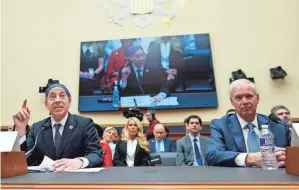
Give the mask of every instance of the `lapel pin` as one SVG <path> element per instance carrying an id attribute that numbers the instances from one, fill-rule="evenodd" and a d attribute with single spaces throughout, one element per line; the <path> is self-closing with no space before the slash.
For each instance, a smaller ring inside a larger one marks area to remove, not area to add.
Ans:
<path id="1" fill-rule="evenodd" d="M 72 124 L 70 127 L 69 125 L 69 129 L 73 129 L 73 128 Z"/>

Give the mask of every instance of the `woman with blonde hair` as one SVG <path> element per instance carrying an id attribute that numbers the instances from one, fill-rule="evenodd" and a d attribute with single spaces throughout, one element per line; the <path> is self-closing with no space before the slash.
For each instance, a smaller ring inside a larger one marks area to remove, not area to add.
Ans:
<path id="1" fill-rule="evenodd" d="M 148 166 L 149 164 L 149 154 L 150 150 L 149 149 L 149 145 L 145 136 L 143 133 L 143 127 L 140 121 L 135 117 L 129 117 L 128 120 L 124 129 L 124 132 L 120 142 L 116 145 L 115 153 L 113 161 L 113 165 L 116 166 Z"/>

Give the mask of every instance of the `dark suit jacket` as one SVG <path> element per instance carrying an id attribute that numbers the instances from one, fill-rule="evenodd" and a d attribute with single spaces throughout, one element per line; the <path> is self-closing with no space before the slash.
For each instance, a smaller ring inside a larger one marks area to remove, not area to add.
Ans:
<path id="1" fill-rule="evenodd" d="M 164 148 L 165 152 L 176 152 L 176 146 L 172 139 L 168 138 L 166 138 L 162 141 L 164 141 Z M 153 139 L 151 139 L 148 141 L 150 146 L 150 151 L 151 153 L 155 153 L 156 151 L 156 141 L 153 137 Z"/>
<path id="2" fill-rule="evenodd" d="M 147 63 L 154 65 L 161 65 L 161 47 L 160 43 L 156 42 L 151 42 L 149 46 L 147 58 Z M 183 67 L 184 69 L 183 54 L 176 50 L 171 47 L 170 51 L 169 60 L 169 68 L 172 69 L 177 69 L 178 71 L 178 72 L 182 70 Z"/>
<path id="3" fill-rule="evenodd" d="M 230 114 L 232 115 L 227 115 L 219 119 L 215 119 L 211 121 L 211 138 L 208 149 L 208 153 L 206 159 L 208 165 L 217 166 L 237 166 L 235 162 L 235 158 L 238 154 L 247 152 L 243 134 L 241 127 L 236 114 Z M 258 127 L 261 128 L 261 125 L 268 125 L 269 130 L 274 134 L 275 138 L 275 146 L 280 147 L 285 147 L 287 143 L 290 139 L 286 139 L 285 130 L 284 125 L 276 124 L 270 121 L 266 115 L 257 114 Z"/>
<path id="4" fill-rule="evenodd" d="M 27 149 L 29 150 L 33 148 L 36 138 L 37 134 L 43 127 L 45 128 L 40 134 L 38 138 L 37 144 L 34 150 L 31 155 L 27 160 L 28 165 L 38 165 L 43 161 L 44 156 L 48 156 L 50 158 L 54 160 L 65 158 L 69 158 L 84 157 L 88 159 L 89 163 L 88 167 L 102 166 L 103 160 L 102 150 L 99 144 L 98 138 L 95 129 L 93 121 L 91 119 L 76 115 L 71 115 L 70 112 L 65 124 L 62 136 L 61 142 L 60 153 L 56 155 L 53 141 L 53 137 L 51 121 L 50 117 L 33 124 L 31 129 L 26 140 L 27 142 Z"/>
<path id="5" fill-rule="evenodd" d="M 113 166 L 127 166 L 126 158 L 127 154 L 127 142 L 123 141 L 121 141 L 117 143 L 113 160 Z M 137 144 L 135 154 L 134 162 L 134 166 L 148 166 L 150 157 L 149 158 L 149 153 L 142 149 L 139 144 Z"/>
<path id="6" fill-rule="evenodd" d="M 167 87 L 166 80 L 166 76 L 164 70 L 159 65 L 157 66 L 152 66 L 147 63 L 146 63 L 143 70 L 143 77 L 141 78 L 139 83 L 138 83 L 134 69 L 132 65 L 132 64 L 129 66 L 131 70 L 131 74 L 129 76 L 127 80 L 127 85 L 124 89 L 120 87 L 120 95 L 123 96 L 130 96 L 138 94 L 158 94 L 159 92 L 163 92 L 167 94 L 168 96 L 169 91 Z M 121 80 L 122 76 L 122 68 L 119 73 L 119 81 Z"/>

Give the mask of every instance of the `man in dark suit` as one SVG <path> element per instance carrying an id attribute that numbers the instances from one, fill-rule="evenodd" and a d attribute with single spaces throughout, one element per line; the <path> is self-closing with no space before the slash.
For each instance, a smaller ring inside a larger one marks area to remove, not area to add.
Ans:
<path id="1" fill-rule="evenodd" d="M 275 154 L 279 162 L 278 165 L 283 167 L 285 159 L 285 154 L 284 147 L 288 144 L 289 140 L 285 134 L 285 129 L 283 125 L 272 123 L 267 116 L 255 113 L 259 102 L 259 95 L 253 83 L 245 79 L 240 79 L 231 83 L 230 88 L 230 96 L 231 102 L 236 111 L 236 114 L 225 115 L 225 116 L 219 119 L 215 119 L 211 121 L 211 138 L 206 159 L 208 165 L 217 166 L 231 166 L 229 167 L 238 166 L 245 167 L 252 166 L 261 167 L 261 155 L 259 147 L 259 136 L 262 125 L 268 125 L 269 130 L 275 135 L 275 145 L 281 148 L 276 148 Z"/>
<path id="2" fill-rule="evenodd" d="M 181 166 L 179 165 L 194 166 L 202 166 L 206 165 L 205 156 L 207 152 L 207 148 L 209 140 L 207 137 L 200 135 L 200 131 L 202 128 L 202 121 L 200 117 L 196 115 L 190 115 L 186 120 L 188 126 L 189 132 L 187 135 L 178 140 L 177 141 L 177 154 L 176 165 Z"/>
<path id="3" fill-rule="evenodd" d="M 159 102 L 163 100 L 168 94 L 168 90 L 166 82 L 166 77 L 164 71 L 160 65 L 153 65 L 146 61 L 144 52 L 141 46 L 132 46 L 127 50 L 127 55 L 130 63 L 125 65 L 120 71 L 119 76 L 119 80 L 120 92 L 121 96 L 129 96 L 139 94 L 158 94 L 153 97 L 154 102 Z"/>
<path id="4" fill-rule="evenodd" d="M 45 156 L 46 156 L 56 161 L 53 166 L 56 171 L 72 170 L 81 168 L 101 166 L 103 162 L 102 152 L 94 126 L 93 120 L 77 115 L 73 115 L 68 112 L 71 101 L 71 97 L 67 88 L 61 84 L 53 84 L 46 89 L 46 99 L 45 104 L 50 112 L 51 116 L 38 122 L 33 124 L 31 129 L 27 137 L 25 135 L 25 129 L 30 117 L 30 111 L 27 106 L 23 104 L 22 110 L 13 116 L 15 126 L 17 131 L 19 131 L 20 143 L 27 143 L 27 149 L 30 151 L 36 143 L 36 147 L 28 156 L 27 161 L 28 165 L 39 165 Z"/>
<path id="5" fill-rule="evenodd" d="M 180 49 L 179 40 L 177 37 L 173 36 L 174 37 L 168 36 L 164 36 L 160 38 L 162 39 L 150 43 L 148 51 L 147 60 L 150 64 L 163 66 L 162 67 L 164 71 L 167 76 L 167 81 L 168 85 L 172 91 L 175 87 L 176 87 L 178 82 L 182 82 L 183 81 L 178 81 L 183 78 L 183 74 L 185 69 L 185 67 L 183 59 L 183 50 Z"/>
<path id="6" fill-rule="evenodd" d="M 153 132 L 154 138 L 148 140 L 150 148 L 150 152 L 152 153 L 161 152 L 176 152 L 176 146 L 172 139 L 166 137 L 166 132 L 165 127 L 161 124 L 159 123 L 154 126 L 154 128 Z"/>

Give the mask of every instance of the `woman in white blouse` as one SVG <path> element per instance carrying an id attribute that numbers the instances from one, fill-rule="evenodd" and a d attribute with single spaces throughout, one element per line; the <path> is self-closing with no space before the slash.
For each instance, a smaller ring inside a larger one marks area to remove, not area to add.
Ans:
<path id="1" fill-rule="evenodd" d="M 149 145 L 145 136 L 143 133 L 143 127 L 141 123 L 137 118 L 133 117 L 129 118 L 128 118 L 121 141 L 116 145 L 114 158 L 113 161 L 113 165 L 116 166 L 148 166 L 149 164 L 149 154 L 150 150 L 149 149 Z"/>

